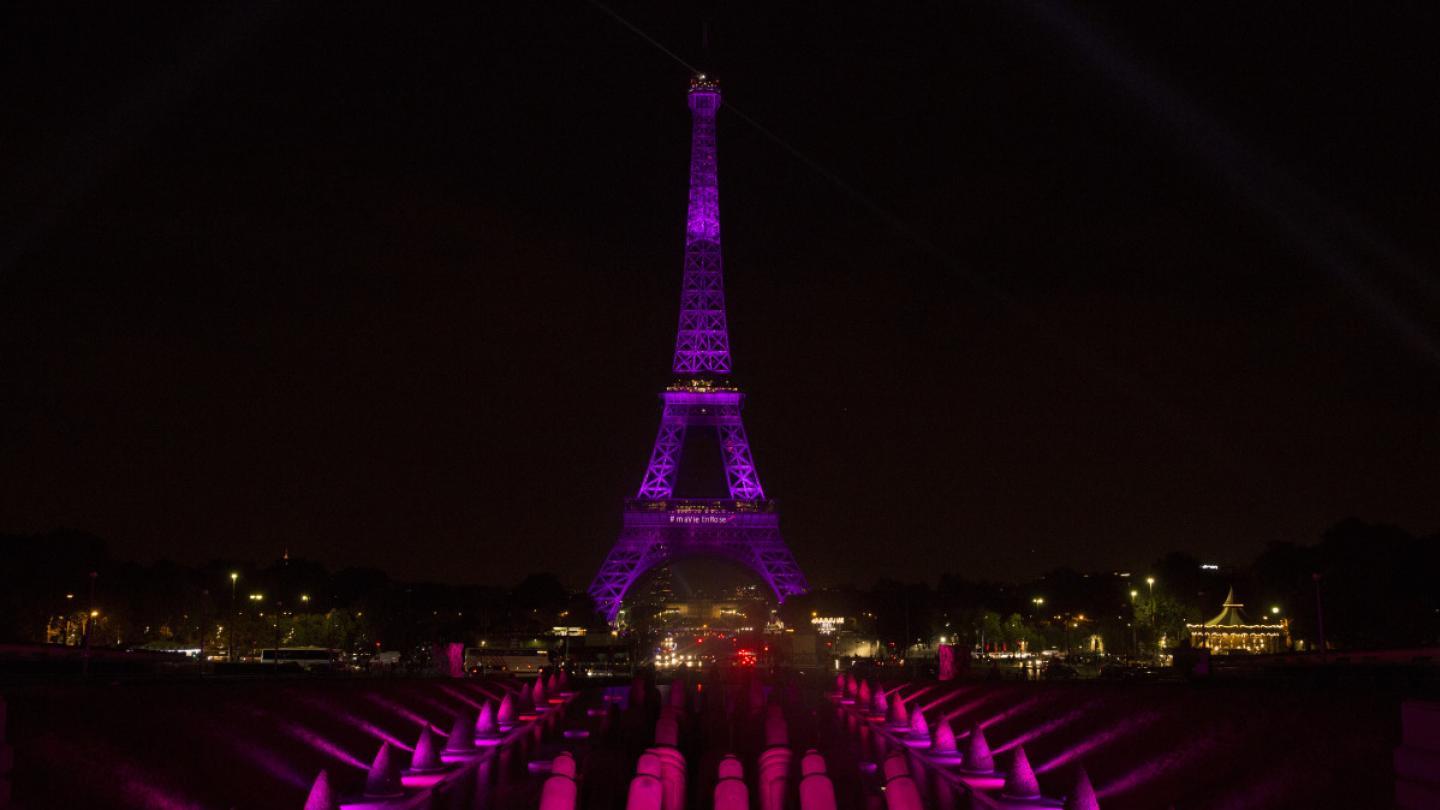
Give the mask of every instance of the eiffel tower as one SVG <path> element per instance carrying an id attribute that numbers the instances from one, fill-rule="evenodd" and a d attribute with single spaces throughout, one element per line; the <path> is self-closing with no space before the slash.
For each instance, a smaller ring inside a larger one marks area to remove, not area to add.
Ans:
<path id="1" fill-rule="evenodd" d="M 625 500 L 622 531 L 588 590 L 599 611 L 613 624 L 627 591 L 649 570 L 676 560 L 699 557 L 727 559 L 743 565 L 764 580 L 779 601 L 808 590 L 806 581 L 781 535 L 776 505 L 764 495 L 741 417 L 744 394 L 729 379 L 732 370 L 723 288 L 716 148 L 716 115 L 721 103 L 719 83 L 701 74 L 691 81 L 688 97 L 693 123 L 689 197 L 680 314 L 672 367 L 677 379 L 661 395 L 664 412 L 645 476 L 636 497 Z M 692 428 L 706 428 L 718 438 L 729 499 L 673 497 L 687 432 Z"/>

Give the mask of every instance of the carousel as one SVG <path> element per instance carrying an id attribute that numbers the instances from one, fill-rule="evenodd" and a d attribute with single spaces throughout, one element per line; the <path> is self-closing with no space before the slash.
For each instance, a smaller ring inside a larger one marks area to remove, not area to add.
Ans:
<path id="1" fill-rule="evenodd" d="M 1251 623 L 1244 614 L 1243 604 L 1236 601 L 1232 587 L 1227 595 L 1220 614 L 1202 624 L 1186 624 L 1193 648 L 1208 648 L 1214 654 L 1228 654 L 1232 653 L 1253 654 L 1282 653 L 1289 648 L 1288 624 L 1283 620 L 1278 623 Z"/>

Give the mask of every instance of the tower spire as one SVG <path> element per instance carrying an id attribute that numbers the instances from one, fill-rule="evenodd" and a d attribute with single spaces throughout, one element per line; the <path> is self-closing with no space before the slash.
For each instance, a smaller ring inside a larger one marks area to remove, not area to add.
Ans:
<path id="1" fill-rule="evenodd" d="M 692 114 L 692 148 L 681 303 L 673 365 L 675 374 L 700 376 L 727 375 L 732 371 L 723 287 L 715 118 L 721 103 L 720 83 L 702 73 L 691 80 L 688 101 Z"/>

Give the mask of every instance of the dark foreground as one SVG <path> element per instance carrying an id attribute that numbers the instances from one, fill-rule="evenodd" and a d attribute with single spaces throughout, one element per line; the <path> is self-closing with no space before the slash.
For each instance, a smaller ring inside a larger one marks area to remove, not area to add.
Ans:
<path id="1" fill-rule="evenodd" d="M 407 764 L 422 725 L 433 725 L 441 743 L 456 721 L 531 684 L 493 680 L 294 679 L 248 680 L 199 679 L 26 685 L 5 689 L 16 808 L 302 808 L 317 773 L 324 769 L 341 798 L 360 797 L 376 750 L 388 741 Z M 1084 765 L 1104 808 L 1393 807 L 1392 751 L 1398 738 L 1398 697 L 1376 688 L 1257 683 L 1183 684 L 899 682 L 873 686 L 924 715 L 931 731 L 948 722 L 965 749 L 965 733 L 979 723 L 1002 772 L 1022 746 L 1045 795 L 1058 800 L 1073 789 L 1075 766 Z M 794 774 L 784 791 L 785 808 L 798 808 L 799 760 L 808 748 L 823 754 L 840 810 L 886 807 L 883 760 L 895 750 L 905 751 L 926 807 L 990 806 L 995 790 L 937 789 L 944 770 L 905 742 L 908 734 L 837 698 L 831 678 L 783 676 L 763 679 L 738 672 L 644 687 L 579 683 L 496 761 L 463 806 L 537 808 L 546 764 L 562 749 L 574 752 L 580 808 L 624 808 L 638 758 L 652 745 L 663 705 L 678 721 L 677 747 L 688 766 L 686 807 L 711 808 L 719 759 L 733 753 L 743 764 L 753 807 L 759 807 L 758 763 L 767 746 L 766 716 L 782 716 Z"/>

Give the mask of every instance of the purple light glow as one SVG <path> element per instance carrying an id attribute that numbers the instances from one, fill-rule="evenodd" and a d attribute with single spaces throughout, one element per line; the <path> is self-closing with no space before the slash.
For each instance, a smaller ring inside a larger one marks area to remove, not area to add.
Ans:
<path id="1" fill-rule="evenodd" d="M 1131 790 L 1167 772 L 1172 772 L 1182 765 L 1204 756 L 1219 745 L 1218 737 L 1211 735 L 1206 735 L 1192 740 L 1178 749 L 1158 755 L 1108 783 L 1096 791 L 1097 796 L 1103 799 Z"/>
<path id="2" fill-rule="evenodd" d="M 311 706 L 362 731 L 383 742 L 387 742 L 408 752 L 413 751 L 413 747 L 362 717 L 340 707 L 328 700 L 310 696 L 298 698 L 298 701 Z M 368 764 L 363 764 L 359 767 L 368 768 Z M 418 724 L 425 725 L 423 718 Z"/>
<path id="3" fill-rule="evenodd" d="M 1005 693 L 997 692 L 991 692 L 981 696 L 946 713 L 944 718 L 948 721 L 965 714 L 1003 695 Z"/>
<path id="4" fill-rule="evenodd" d="M 362 761 L 351 754 L 337 744 L 295 721 L 281 721 L 279 725 L 288 734 L 314 748 L 332 757 L 342 763 L 361 770 L 368 770 L 369 764 Z"/>
<path id="5" fill-rule="evenodd" d="M 1040 737 L 1053 732 L 1077 720 L 1090 712 L 1100 701 L 1089 701 L 1081 706 L 1032 729 L 994 749 L 994 753 L 1002 753 L 1018 746 L 1022 746 Z M 1026 704 L 1022 704 L 1006 714 L 1013 713 Z M 998 722 L 1002 718 L 998 716 L 987 722 Z M 1025 702 L 1031 704 L 1040 702 L 1037 700 Z M 982 722 L 982 726 L 988 725 Z"/>
<path id="6" fill-rule="evenodd" d="M 1160 714 L 1151 712 L 1126 719 L 1118 724 L 1068 749 L 1037 768 L 1035 772 L 1043 774 L 1065 765 L 1117 739 L 1134 733 L 1158 720 Z"/>
<path id="7" fill-rule="evenodd" d="M 987 729 L 996 724 L 1007 720 L 1032 709 L 1038 705 L 1051 699 L 1044 696 L 1033 696 L 1009 708 L 978 723 L 981 727 Z"/>
<path id="8" fill-rule="evenodd" d="M 472 697 L 459 688 L 446 684 L 442 684 L 440 688 L 458 700 L 463 702 L 473 709 L 478 710 L 482 708 L 485 703 Z"/>
<path id="9" fill-rule="evenodd" d="M 308 790 L 312 783 L 292 765 L 276 754 L 257 745 L 230 739 L 227 745 L 237 757 L 248 760 L 275 779 L 300 790 Z"/>
<path id="10" fill-rule="evenodd" d="M 153 780 L 147 778 L 134 766 L 121 762 L 115 766 L 116 783 L 121 794 L 129 799 L 127 803 L 156 810 L 203 810 L 203 805 L 181 798 L 155 784 Z"/>
<path id="11" fill-rule="evenodd" d="M 977 686 L 962 686 L 956 688 L 925 704 L 919 708 L 924 711 L 933 711 L 956 698 L 974 690 Z"/>
<path id="12" fill-rule="evenodd" d="M 424 703 L 444 715 L 447 720 L 451 720 L 463 713 L 466 713 L 471 709 L 467 708 L 456 708 L 448 704 L 437 698 L 422 694 L 415 694 L 414 699 Z"/>
<path id="13" fill-rule="evenodd" d="M 380 695 L 371 693 L 363 695 L 365 699 L 410 721 L 416 725 L 423 726 L 432 724 L 430 720 L 397 702 Z"/>

